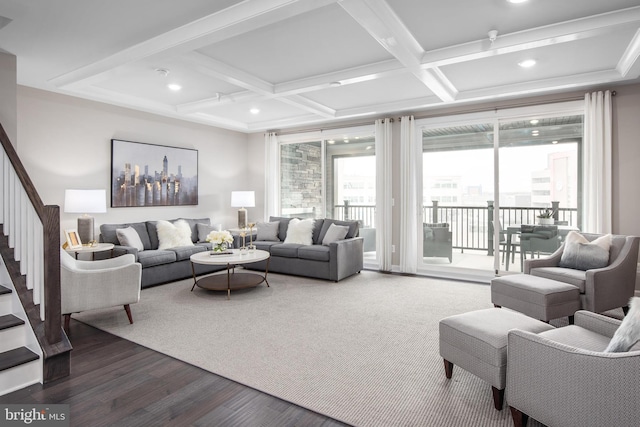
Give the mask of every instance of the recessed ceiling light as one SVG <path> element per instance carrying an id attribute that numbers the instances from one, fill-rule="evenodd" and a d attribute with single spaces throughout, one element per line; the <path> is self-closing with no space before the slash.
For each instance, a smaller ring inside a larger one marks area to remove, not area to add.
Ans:
<path id="1" fill-rule="evenodd" d="M 251 114 L 258 114 L 260 111 L 260 109 L 256 108 L 251 108 L 250 111 Z"/>
<path id="2" fill-rule="evenodd" d="M 539 120 L 537 119 L 532 119 L 534 120 L 530 120 L 530 124 L 535 125 L 539 123 Z"/>
<path id="3" fill-rule="evenodd" d="M 520 67 L 527 68 L 534 66 L 536 63 L 536 61 L 532 59 L 528 59 L 520 62 L 518 64 Z"/>
<path id="4" fill-rule="evenodd" d="M 154 70 L 156 71 L 155 72 L 164 77 L 165 77 L 169 74 L 169 70 L 167 69 L 162 68 L 158 68 Z"/>
<path id="5" fill-rule="evenodd" d="M 341 82 L 339 81 L 332 81 L 334 82 L 330 82 L 329 85 L 331 87 L 337 87 L 341 86 Z"/>
<path id="6" fill-rule="evenodd" d="M 176 84 L 170 84 L 166 86 L 173 91 L 177 91 L 181 90 L 182 87 L 180 85 Z"/>

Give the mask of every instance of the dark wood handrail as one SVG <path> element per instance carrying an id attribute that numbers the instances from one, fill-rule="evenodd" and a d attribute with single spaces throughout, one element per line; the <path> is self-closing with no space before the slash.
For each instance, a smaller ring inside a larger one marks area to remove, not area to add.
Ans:
<path id="1" fill-rule="evenodd" d="M 44 204 L 3 127 L 0 123 L 0 141 L 9 160 L 43 226 L 44 293 L 43 297 L 45 314 L 44 329 L 44 336 L 50 346 L 62 340 L 61 315 L 60 263 L 60 224 L 59 205 L 44 205 Z"/>

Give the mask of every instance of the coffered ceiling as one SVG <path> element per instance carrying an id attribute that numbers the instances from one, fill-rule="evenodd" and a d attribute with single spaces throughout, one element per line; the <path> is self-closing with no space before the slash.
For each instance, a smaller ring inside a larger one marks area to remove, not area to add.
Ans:
<path id="1" fill-rule="evenodd" d="M 640 0 L 530 0 L 516 5 L 505 0 L 215 0 L 135 0 L 55 0 L 0 0 L 0 48 L 17 56 L 19 84 L 230 129 L 251 132 L 432 109 L 455 104 L 554 92 L 636 80 L 640 75 Z M 522 68 L 517 64 L 529 58 L 537 62 L 532 68 Z M 177 92 L 168 88 L 169 83 L 182 86 Z M 497 30 L 494 41 L 488 32 Z"/>

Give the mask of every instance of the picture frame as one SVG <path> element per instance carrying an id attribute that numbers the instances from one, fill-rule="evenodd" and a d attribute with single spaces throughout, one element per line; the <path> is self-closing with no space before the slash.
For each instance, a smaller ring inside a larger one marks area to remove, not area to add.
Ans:
<path id="1" fill-rule="evenodd" d="M 137 207 L 198 205 L 198 150 L 122 140 L 112 138 L 111 143 L 111 207 Z"/>
<path id="2" fill-rule="evenodd" d="M 80 238 L 76 229 L 67 229 L 69 230 L 65 230 L 65 235 L 66 239 L 67 249 L 82 249 L 83 246 Z"/>

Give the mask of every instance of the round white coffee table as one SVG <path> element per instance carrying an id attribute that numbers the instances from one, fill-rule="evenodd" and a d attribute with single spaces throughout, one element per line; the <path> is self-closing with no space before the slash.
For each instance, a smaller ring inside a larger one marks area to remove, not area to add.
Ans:
<path id="1" fill-rule="evenodd" d="M 255 287 L 264 282 L 269 286 L 267 279 L 268 269 L 270 256 L 269 252 L 261 250 L 255 250 L 254 252 L 243 254 L 237 249 L 233 249 L 231 254 L 227 254 L 211 255 L 209 251 L 201 252 L 191 255 L 190 260 L 192 264 L 192 270 L 194 281 L 191 291 L 197 286 L 204 289 L 221 291 L 226 290 L 228 299 L 230 299 L 230 291 L 233 289 L 242 289 Z M 226 265 L 227 270 L 226 274 L 216 274 L 203 277 L 197 279 L 196 277 L 194 264 L 217 265 Z M 244 272 L 240 273 L 235 273 L 235 266 L 255 262 L 262 261 L 267 259 L 267 265 L 264 274 Z"/>
<path id="2" fill-rule="evenodd" d="M 85 253 L 92 253 L 92 260 L 96 259 L 95 258 L 95 253 L 98 252 L 109 251 L 113 251 L 115 245 L 111 243 L 99 243 L 92 245 L 83 245 L 82 248 L 72 249 L 66 248 L 65 251 L 69 253 L 74 253 L 75 259 L 78 259 L 78 254 Z M 111 256 L 114 254 L 112 252 Z"/>

